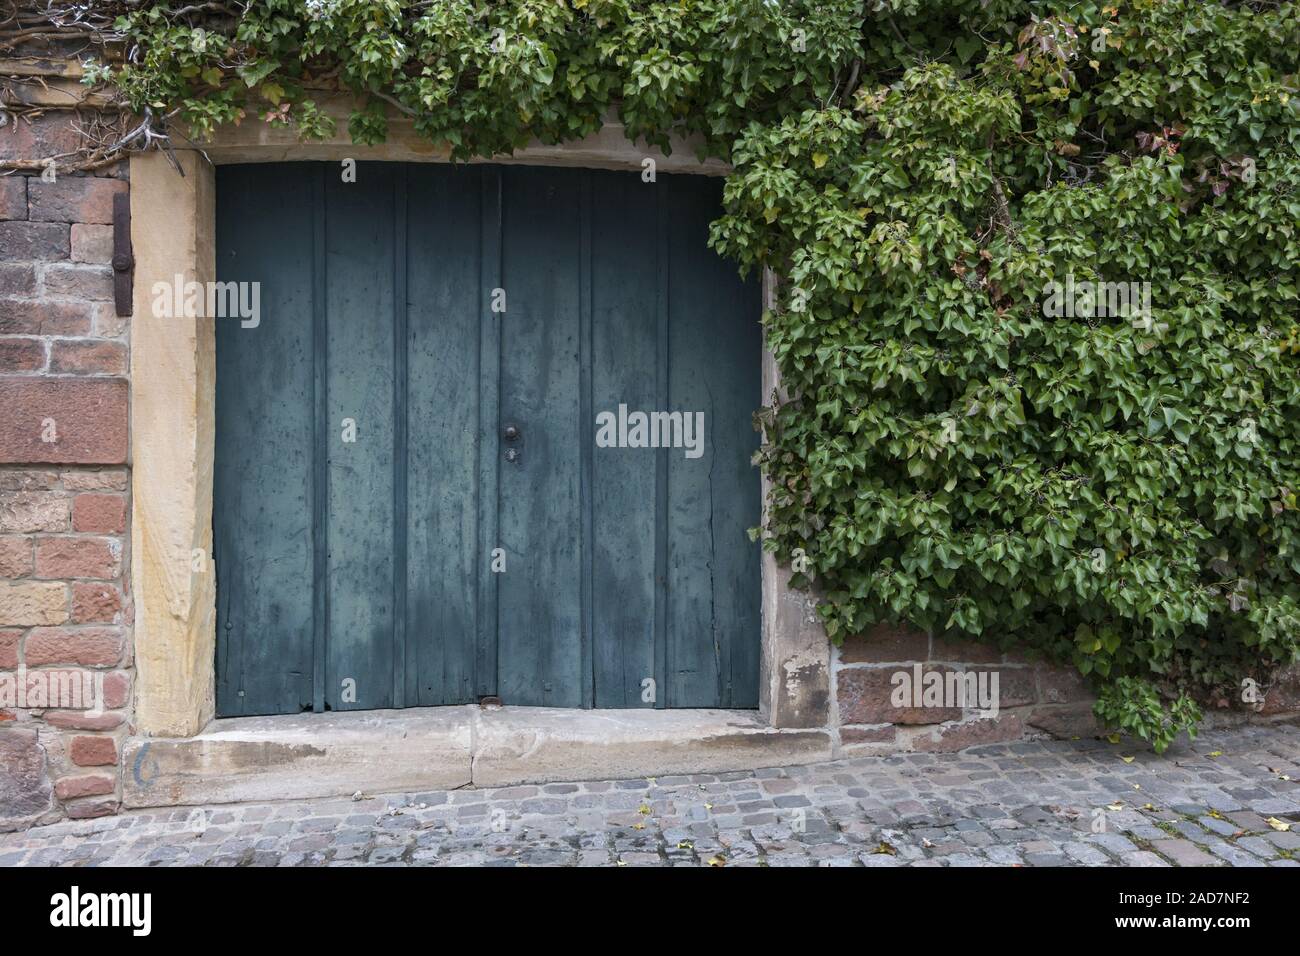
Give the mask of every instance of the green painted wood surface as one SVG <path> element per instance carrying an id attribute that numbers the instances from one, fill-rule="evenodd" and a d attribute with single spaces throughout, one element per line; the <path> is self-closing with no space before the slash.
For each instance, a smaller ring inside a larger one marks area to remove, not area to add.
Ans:
<path id="1" fill-rule="evenodd" d="M 409 368 L 407 401 L 408 551 L 407 574 L 407 703 L 427 706 L 476 699 L 475 664 L 479 633 L 477 585 L 489 572 L 479 561 L 478 510 L 483 496 L 496 504 L 478 475 L 480 415 L 479 380 L 482 281 L 480 274 L 484 176 L 482 167 L 466 166 L 446 170 L 422 165 L 408 169 L 407 263 Z"/>
<path id="2" fill-rule="evenodd" d="M 579 484 L 582 435 L 580 412 L 580 263 L 581 187 L 585 174 L 578 170 L 521 169 L 503 173 L 502 287 L 506 292 L 507 311 L 495 318 L 502 323 L 500 426 L 516 425 L 520 439 L 502 443 L 499 486 L 500 546 L 505 550 L 506 572 L 501 580 L 498 613 L 498 691 L 503 701 L 525 705 L 581 706 L 583 702 L 582 645 L 581 587 L 583 570 Z M 519 457 L 512 463 L 505 458 L 512 449 Z"/>
<path id="3" fill-rule="evenodd" d="M 218 274 L 260 283 L 260 326 L 244 330 L 237 319 L 220 320 L 217 327 L 218 449 L 214 469 L 214 519 L 213 560 L 204 573 L 218 572 L 217 709 L 219 714 L 288 713 L 313 708 L 315 620 L 313 593 L 316 538 L 313 511 L 315 471 L 313 381 L 314 228 L 313 179 L 299 166 L 229 167 L 221 173 L 222 210 L 217 222 Z"/>
<path id="4" fill-rule="evenodd" d="M 218 171 L 218 278 L 261 282 L 262 318 L 254 330 L 219 319 L 214 554 L 218 579 L 218 713 L 226 715 L 439 705 L 499 694 L 507 704 L 582 707 L 756 707 L 760 598 L 759 550 L 745 533 L 759 518 L 759 480 L 749 460 L 758 440 L 750 416 L 760 401 L 759 291 L 706 248 L 707 224 L 717 215 L 721 185 L 701 178 L 663 176 L 649 185 L 636 174 L 517 167 L 359 164 L 356 183 L 344 183 L 335 164 L 227 166 Z M 703 455 L 689 459 L 682 448 L 597 448 L 595 414 L 627 410 L 705 413 Z M 494 289 L 505 289 L 506 312 L 492 312 Z M 496 547 L 504 551 L 505 573 L 491 571 Z M 344 441 L 345 418 L 355 424 L 356 442 Z"/>

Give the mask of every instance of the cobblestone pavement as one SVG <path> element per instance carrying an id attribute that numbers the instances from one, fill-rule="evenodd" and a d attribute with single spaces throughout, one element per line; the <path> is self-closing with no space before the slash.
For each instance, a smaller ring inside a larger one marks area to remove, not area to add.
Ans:
<path id="1" fill-rule="evenodd" d="M 1135 744 L 1093 740 L 1034 742 L 979 747 L 957 754 L 857 758 L 809 766 L 732 773 L 545 785 L 143 812 L 0 835 L 0 865 L 430 865 L 939 866 L 943 865 L 1300 866 L 1300 726 L 1293 724 L 1204 732 L 1194 744 L 1180 743 L 1162 758 Z"/>

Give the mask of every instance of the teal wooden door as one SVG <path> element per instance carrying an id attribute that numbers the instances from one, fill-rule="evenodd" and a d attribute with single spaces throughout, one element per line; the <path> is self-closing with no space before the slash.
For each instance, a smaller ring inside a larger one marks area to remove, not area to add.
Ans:
<path id="1" fill-rule="evenodd" d="M 664 176 L 647 185 L 638 174 L 520 167 L 360 164 L 352 183 L 332 164 L 223 166 L 218 172 L 218 281 L 259 283 L 259 320 L 217 319 L 217 440 L 214 485 L 214 553 L 218 598 L 217 706 L 220 716 L 441 705 L 500 695 L 505 704 L 580 707 L 757 707 L 760 588 L 759 551 L 746 532 L 759 521 L 759 478 L 749 461 L 758 441 L 750 419 L 760 400 L 760 296 L 706 246 L 708 223 L 719 214 L 720 183 L 705 178 Z"/>

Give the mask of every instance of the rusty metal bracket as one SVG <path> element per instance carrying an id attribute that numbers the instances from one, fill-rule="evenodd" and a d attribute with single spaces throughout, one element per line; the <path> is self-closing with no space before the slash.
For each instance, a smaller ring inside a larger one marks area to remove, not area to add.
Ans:
<path id="1" fill-rule="evenodd" d="M 118 316 L 131 316 L 133 312 L 132 294 L 135 263 L 131 240 L 130 198 L 128 193 L 119 193 L 114 196 L 113 207 L 113 254 L 111 262 L 114 274 L 114 291 L 115 311 Z"/>

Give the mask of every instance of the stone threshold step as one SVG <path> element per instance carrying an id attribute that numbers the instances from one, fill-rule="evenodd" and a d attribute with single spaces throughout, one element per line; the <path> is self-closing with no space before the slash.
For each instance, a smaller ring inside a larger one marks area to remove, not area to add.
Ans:
<path id="1" fill-rule="evenodd" d="M 833 743 L 824 730 L 774 730 L 752 710 L 587 710 L 529 707 L 488 709 L 467 705 L 432 708 L 217 719 L 194 738 L 131 737 L 125 746 L 124 807 L 131 808 L 294 799 L 459 788 L 736 771 L 830 760 Z"/>

